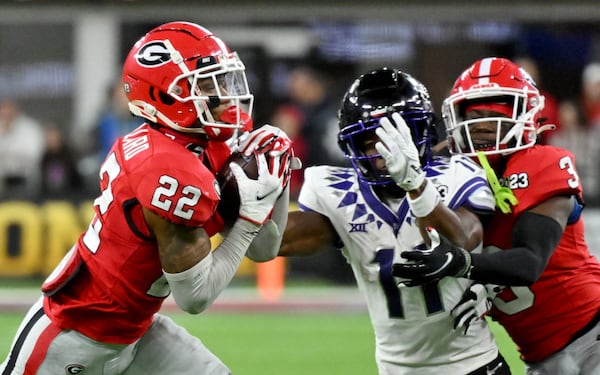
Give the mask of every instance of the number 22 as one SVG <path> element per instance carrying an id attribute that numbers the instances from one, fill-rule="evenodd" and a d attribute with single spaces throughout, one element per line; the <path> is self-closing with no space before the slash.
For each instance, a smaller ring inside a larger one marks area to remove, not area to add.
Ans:
<path id="1" fill-rule="evenodd" d="M 121 167 L 119 164 L 115 153 L 113 152 L 108 156 L 106 160 L 102 165 L 100 171 L 100 177 L 108 179 L 106 188 L 102 190 L 101 195 L 94 201 L 94 205 L 98 207 L 99 214 L 104 215 L 114 200 L 112 185 L 119 175 L 121 171 Z M 154 206 L 165 211 L 169 211 L 173 202 L 170 198 L 176 196 L 179 186 L 179 180 L 167 175 L 162 175 L 159 179 L 159 185 L 154 192 L 151 203 Z M 181 188 L 181 195 L 176 201 L 175 207 L 173 210 L 173 215 L 186 219 L 190 219 L 195 211 L 191 207 L 195 206 L 198 202 L 202 194 L 199 188 L 191 185 L 187 185 Z M 97 215 L 94 215 L 89 227 L 84 236 L 83 241 L 87 248 L 94 254 L 98 251 L 100 244 L 100 232 L 102 228 L 102 222 Z"/>

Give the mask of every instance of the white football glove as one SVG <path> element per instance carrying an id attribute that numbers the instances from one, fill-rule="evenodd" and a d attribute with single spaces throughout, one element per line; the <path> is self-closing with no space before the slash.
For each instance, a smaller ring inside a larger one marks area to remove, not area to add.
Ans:
<path id="1" fill-rule="evenodd" d="M 255 130 L 243 134 L 237 141 L 234 150 L 243 153 L 244 156 L 249 157 L 254 153 L 259 154 L 266 154 L 270 157 L 281 157 L 279 168 L 279 175 L 285 175 L 282 187 L 286 187 L 291 175 L 289 171 L 301 169 L 302 163 L 300 159 L 293 154 L 292 142 L 285 132 L 281 128 L 266 124 Z"/>
<path id="2" fill-rule="evenodd" d="M 259 225 L 263 224 L 268 220 L 273 209 L 274 204 L 284 188 L 283 183 L 286 173 L 280 173 L 281 157 L 273 157 L 269 158 L 270 162 L 268 165 L 266 155 L 261 153 L 256 155 L 258 163 L 258 179 L 255 180 L 248 177 L 240 166 L 235 163 L 230 163 L 230 167 L 237 183 L 240 196 L 240 203 L 239 216 L 243 219 Z"/>
<path id="3" fill-rule="evenodd" d="M 380 138 L 380 142 L 376 143 L 375 147 L 384 160 L 388 171 L 398 186 L 407 191 L 415 190 L 421 186 L 425 179 L 425 172 L 422 170 L 417 149 L 413 142 L 410 130 L 404 120 L 398 112 L 392 113 L 392 118 L 396 125 L 395 127 L 386 116 L 379 121 L 381 126 L 376 129 L 376 135 Z"/>
<path id="4" fill-rule="evenodd" d="M 251 155 L 255 152 L 262 153 L 269 151 L 269 156 L 278 156 L 291 149 L 292 142 L 286 133 L 280 128 L 267 124 L 266 124 L 261 127 L 250 132 L 245 133 L 239 137 L 237 145 L 237 151 L 241 152 L 247 157 Z"/>
<path id="5" fill-rule="evenodd" d="M 481 319 L 488 313 L 492 306 L 492 300 L 496 295 L 500 288 L 498 286 L 490 284 L 482 285 L 484 284 L 475 283 L 466 290 L 458 304 L 451 310 L 451 314 L 454 319 L 454 329 L 464 329 L 464 334 L 467 334 L 470 324 Z"/>

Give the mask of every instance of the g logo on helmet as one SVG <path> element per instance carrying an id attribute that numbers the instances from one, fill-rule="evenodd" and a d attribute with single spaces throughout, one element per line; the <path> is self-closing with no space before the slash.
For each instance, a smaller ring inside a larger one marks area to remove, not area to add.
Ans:
<path id="1" fill-rule="evenodd" d="M 148 67 L 156 67 L 164 64 L 171 61 L 171 54 L 164 43 L 165 42 L 159 41 L 153 41 L 141 47 L 141 49 L 135 54 L 135 58 L 140 65 Z"/>
<path id="2" fill-rule="evenodd" d="M 77 364 L 70 364 L 65 367 L 66 373 L 70 375 L 79 374 L 83 372 L 85 368 L 83 365 Z"/>

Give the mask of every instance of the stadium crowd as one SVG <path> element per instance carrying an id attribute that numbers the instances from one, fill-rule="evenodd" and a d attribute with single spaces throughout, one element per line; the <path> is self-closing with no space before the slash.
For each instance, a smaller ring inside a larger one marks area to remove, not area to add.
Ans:
<path id="1" fill-rule="evenodd" d="M 71 139 L 71 127 L 67 124 L 57 124 L 54 119 L 40 118 L 34 113 L 25 113 L 20 107 L 18 99 L 8 97 L 0 98 L 0 201 L 25 198 L 35 201 L 44 201 L 50 199 L 84 199 L 96 193 L 95 181 L 100 162 L 115 139 L 140 125 L 140 121 L 129 113 L 119 80 L 107 83 L 105 102 L 98 114 L 84 145 L 75 143 Z M 268 116 L 269 122 L 276 126 L 281 126 L 293 138 L 297 155 L 304 161 L 303 167 L 322 164 L 337 165 L 348 165 L 333 142 L 324 142 L 335 138 L 337 130 L 336 116 L 339 99 L 330 95 L 331 82 L 334 78 L 330 72 L 320 70 L 312 64 L 305 64 L 289 70 L 285 78 L 286 91 L 281 94 Z M 541 134 L 537 143 L 554 145 L 568 149 L 574 153 L 578 170 L 583 184 L 585 201 L 590 208 L 600 205 L 600 164 L 593 162 L 600 149 L 600 62 L 589 62 L 581 72 L 581 88 L 579 97 L 558 98 L 558 94 L 544 90 L 537 63 L 534 59 L 515 56 L 515 60 L 519 63 L 534 77 L 547 101 L 542 115 L 551 123 L 556 125 L 556 129 Z M 302 173 L 295 173 L 292 179 L 291 198 L 295 202 L 303 177 Z"/>

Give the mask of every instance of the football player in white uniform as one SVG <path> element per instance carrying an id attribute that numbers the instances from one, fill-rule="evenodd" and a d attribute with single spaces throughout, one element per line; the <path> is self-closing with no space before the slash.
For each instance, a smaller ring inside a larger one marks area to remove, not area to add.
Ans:
<path id="1" fill-rule="evenodd" d="M 476 251 L 481 249 L 482 230 L 477 214 L 494 211 L 494 200 L 483 171 L 466 157 L 433 157 L 431 147 L 436 140 L 435 117 L 426 87 L 411 76 L 395 69 L 383 68 L 361 75 L 347 91 L 340 108 L 338 143 L 354 168 L 319 166 L 307 168 L 299 200 L 301 211 L 290 212 L 279 255 L 284 256 L 313 254 L 331 244 L 339 246 L 352 268 L 359 288 L 365 297 L 376 338 L 376 361 L 380 375 L 421 374 L 511 374 L 508 366 L 499 352 L 485 319 L 472 319 L 466 334 L 454 327 L 452 311 L 471 282 L 465 279 L 449 278 L 421 286 L 410 286 L 410 282 L 392 277 L 392 263 L 405 261 L 399 255 L 403 249 L 420 249 L 426 251 L 436 246 L 441 235 L 465 249 Z"/>

